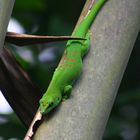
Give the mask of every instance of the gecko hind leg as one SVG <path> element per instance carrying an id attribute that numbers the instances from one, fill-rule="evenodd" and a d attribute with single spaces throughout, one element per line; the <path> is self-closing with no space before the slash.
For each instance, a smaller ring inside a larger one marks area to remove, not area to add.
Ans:
<path id="1" fill-rule="evenodd" d="M 88 50 L 89 52 L 90 44 L 90 39 L 91 33 L 92 32 L 88 31 L 85 37 L 86 39 L 83 44 L 82 49 L 82 55 L 83 57 L 86 53 L 87 55 Z"/>
<path id="2" fill-rule="evenodd" d="M 62 99 L 63 97 L 63 100 L 65 100 L 69 98 L 71 94 L 72 88 L 72 86 L 70 85 L 68 85 L 64 87 L 63 95 Z"/>

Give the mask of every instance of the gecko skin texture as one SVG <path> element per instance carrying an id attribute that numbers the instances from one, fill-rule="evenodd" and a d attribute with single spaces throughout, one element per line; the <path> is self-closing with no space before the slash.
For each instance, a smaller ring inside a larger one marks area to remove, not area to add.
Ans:
<path id="1" fill-rule="evenodd" d="M 72 90 L 72 85 L 75 79 L 77 79 L 81 72 L 83 67 L 82 60 L 84 56 L 88 52 L 90 44 L 90 34 L 88 31 L 96 16 L 99 11 L 104 4 L 107 0 L 98 0 L 95 3 L 88 12 L 87 16 L 85 16 L 85 17 L 77 27 L 73 33 L 72 36 L 82 37 L 87 39 L 85 41 L 73 40 L 69 40 L 67 43 L 66 48 L 64 52 L 63 56 L 59 64 L 54 73 L 51 81 L 49 86 L 47 90 L 44 94 L 42 98 L 40 100 L 40 111 L 42 114 L 46 114 L 49 112 L 59 104 L 62 100 L 62 99 L 66 99 L 69 98 Z"/>

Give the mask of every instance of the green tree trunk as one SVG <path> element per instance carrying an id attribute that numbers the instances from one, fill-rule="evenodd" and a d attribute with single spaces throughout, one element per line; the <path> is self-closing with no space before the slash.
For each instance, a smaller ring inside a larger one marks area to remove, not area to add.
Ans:
<path id="1" fill-rule="evenodd" d="M 84 60 L 84 67 L 83 72 L 72 92 L 71 98 L 62 103 L 54 112 L 47 117 L 39 128 L 34 138 L 36 140 L 101 140 L 103 135 L 104 131 L 111 109 L 119 86 L 131 52 L 140 27 L 140 0 L 109 0 L 98 15 L 96 19 L 91 28 L 92 35 L 91 40 L 91 46 L 90 51 Z"/>

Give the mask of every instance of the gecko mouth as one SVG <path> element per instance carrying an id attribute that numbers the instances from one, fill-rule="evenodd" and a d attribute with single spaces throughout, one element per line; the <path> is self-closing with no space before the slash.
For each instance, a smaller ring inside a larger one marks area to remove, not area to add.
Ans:
<path id="1" fill-rule="evenodd" d="M 51 102 L 46 109 L 46 113 L 49 113 L 56 105 L 52 102 Z"/>

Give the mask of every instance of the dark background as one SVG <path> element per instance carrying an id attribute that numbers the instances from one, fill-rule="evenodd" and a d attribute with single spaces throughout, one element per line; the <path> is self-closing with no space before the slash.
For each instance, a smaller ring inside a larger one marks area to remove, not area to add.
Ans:
<path id="1" fill-rule="evenodd" d="M 132 53 L 127 67 L 122 80 L 116 100 L 113 107 L 106 129 L 103 140 L 140 140 L 140 78 L 140 45 L 140 33 L 138 36 Z M 30 34 L 47 35 L 70 35 L 74 27 L 84 4 L 85 0 L 45 0 L 16 0 L 15 5 L 13 11 L 12 18 L 15 18 L 24 28 L 26 33 Z M 49 43 L 49 44 L 40 46 L 32 47 L 27 47 L 20 49 L 16 47 L 10 46 L 15 54 L 18 60 L 21 64 L 26 70 L 37 84 L 43 92 L 47 87 L 51 79 L 52 74 L 60 59 L 62 54 L 65 43 Z M 4 123 L 0 124 L 0 140 L 2 139 L 6 140 L 11 138 L 22 139 L 26 131 L 25 127 L 23 126 L 14 113 L 10 114 L 0 114 L 0 117 L 4 117 L 8 120 Z M 30 57 L 26 57 L 27 51 L 32 55 Z M 51 47 L 46 50 L 45 46 L 49 46 Z"/>

